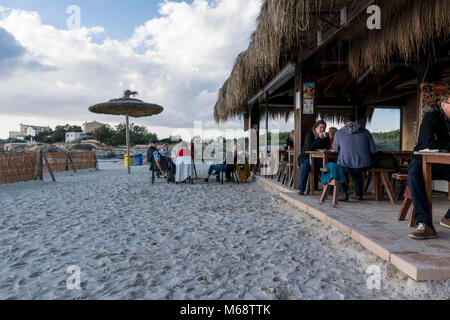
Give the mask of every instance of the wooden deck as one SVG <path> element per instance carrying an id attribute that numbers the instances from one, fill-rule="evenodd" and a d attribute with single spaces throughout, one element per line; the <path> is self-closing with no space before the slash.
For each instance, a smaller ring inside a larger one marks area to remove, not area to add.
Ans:
<path id="1" fill-rule="evenodd" d="M 399 222 L 397 216 L 402 203 L 393 205 L 387 200 L 378 202 L 373 200 L 340 202 L 336 208 L 332 207 L 330 199 L 324 204 L 319 203 L 319 194 L 314 195 L 299 196 L 295 190 L 283 186 L 275 180 L 257 176 L 256 180 L 264 186 L 279 192 L 281 198 L 325 223 L 335 227 L 352 238 L 366 248 L 393 265 L 416 281 L 437 280 L 445 280 L 450 279 L 450 230 L 440 226 L 439 222 L 445 214 L 450 206 L 450 202 L 446 195 L 433 195 L 433 220 L 439 238 L 431 240 L 411 240 L 408 235 L 413 229 L 408 227 L 408 221 Z"/>

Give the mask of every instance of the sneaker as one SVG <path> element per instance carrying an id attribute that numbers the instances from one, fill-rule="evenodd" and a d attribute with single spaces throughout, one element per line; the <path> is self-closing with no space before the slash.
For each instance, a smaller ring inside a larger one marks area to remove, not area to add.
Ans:
<path id="1" fill-rule="evenodd" d="M 409 234 L 408 236 L 414 239 L 421 240 L 438 238 L 435 230 L 434 227 L 430 227 L 423 223 L 419 223 L 415 231 Z"/>
<path id="2" fill-rule="evenodd" d="M 442 217 L 444 218 L 440 221 L 440 225 L 448 229 L 450 229 L 450 218 Z"/>
<path id="3" fill-rule="evenodd" d="M 301 190 L 299 190 L 298 193 L 298 195 L 302 195 L 301 196 L 305 194 L 305 192 Z"/>

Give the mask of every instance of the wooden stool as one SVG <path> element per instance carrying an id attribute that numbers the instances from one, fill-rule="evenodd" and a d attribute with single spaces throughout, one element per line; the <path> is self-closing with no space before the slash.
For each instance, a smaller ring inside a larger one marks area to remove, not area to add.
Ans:
<path id="1" fill-rule="evenodd" d="M 391 181 L 389 177 L 389 173 L 394 173 L 394 170 L 387 169 L 371 168 L 372 174 L 373 188 L 375 195 L 376 201 L 383 200 L 384 194 L 384 189 L 385 189 L 391 203 L 395 205 L 395 202 L 393 194 Z"/>
<path id="2" fill-rule="evenodd" d="M 326 201 L 328 194 L 329 191 L 332 186 L 334 187 L 332 204 L 334 205 L 332 206 L 337 206 L 338 202 L 339 192 L 340 186 L 340 182 L 335 180 L 336 179 L 332 179 L 330 182 L 325 185 L 320 199 L 320 203 L 324 203 Z M 329 173 L 331 170 L 327 168 L 321 168 L 320 171 L 325 173 Z"/>
<path id="3" fill-rule="evenodd" d="M 396 181 L 401 184 L 401 185 L 396 194 L 395 200 L 400 202 L 402 195 L 404 195 L 406 188 L 406 183 L 408 175 L 409 174 L 396 173 L 392 175 L 393 182 L 394 181 Z"/>
<path id="4" fill-rule="evenodd" d="M 405 221 L 409 210 L 411 207 L 411 210 L 409 220 L 409 227 L 415 227 L 414 212 L 414 206 L 412 202 L 412 199 L 410 191 L 408 186 L 406 186 L 403 203 L 398 216 L 398 220 L 401 221 Z"/>

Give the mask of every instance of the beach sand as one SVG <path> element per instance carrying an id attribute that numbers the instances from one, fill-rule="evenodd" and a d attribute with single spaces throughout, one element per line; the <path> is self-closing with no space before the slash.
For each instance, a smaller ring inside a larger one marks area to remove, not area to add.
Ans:
<path id="1" fill-rule="evenodd" d="M 450 299 L 450 281 L 428 282 L 416 282 L 363 248 L 349 237 L 294 208 L 256 183 L 220 185 L 214 181 L 175 185 L 159 179 L 155 185 L 150 185 L 150 173 L 146 167 L 134 167 L 130 176 L 121 163 L 100 163 L 100 171 L 86 170 L 75 173 L 60 173 L 56 175 L 57 182 L 27 182 L 0 186 L 0 299 Z M 69 266 L 80 267 L 81 289 L 69 290 L 66 284 L 70 274 L 66 272 Z M 372 265 L 380 268 L 380 289 L 368 289 L 367 282 L 370 276 L 365 272 Z M 199 176 L 204 177 L 205 167 L 199 169 Z"/>

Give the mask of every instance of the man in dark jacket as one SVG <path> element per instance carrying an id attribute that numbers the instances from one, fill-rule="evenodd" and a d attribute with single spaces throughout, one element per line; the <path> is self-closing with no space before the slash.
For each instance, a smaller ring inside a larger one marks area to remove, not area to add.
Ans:
<path id="1" fill-rule="evenodd" d="M 345 117 L 344 122 L 345 126 L 336 132 L 333 145 L 335 151 L 339 153 L 337 164 L 350 171 L 352 176 L 355 188 L 355 196 L 351 197 L 359 200 L 363 200 L 363 185 L 362 172 L 372 166 L 371 158 L 371 154 L 375 153 L 376 149 L 375 143 L 371 133 L 357 122 L 353 122 L 351 117 Z M 342 191 L 347 194 L 347 188 L 344 183 L 342 186 Z"/>
<path id="2" fill-rule="evenodd" d="M 326 129 L 326 125 L 325 121 L 321 120 L 314 124 L 313 129 L 306 135 L 304 145 L 302 149 L 302 152 L 298 159 L 298 165 L 301 167 L 300 178 L 298 195 L 303 195 L 306 190 L 306 187 L 311 167 L 310 158 L 306 152 L 321 149 L 330 149 L 331 144 L 329 139 L 325 131 Z M 319 168 L 322 167 L 323 164 L 321 159 L 315 159 L 315 166 Z"/>
<path id="3" fill-rule="evenodd" d="M 426 196 L 426 191 L 422 167 L 422 156 L 415 156 L 408 169 L 408 178 L 407 183 L 410 190 L 414 208 L 414 216 L 417 227 L 409 236 L 414 239 L 427 239 L 436 238 L 437 235 L 433 225 L 429 207 Z M 447 93 L 441 101 L 441 108 L 436 108 L 426 113 L 423 119 L 419 134 L 418 142 L 413 150 L 420 151 L 425 149 L 450 151 L 450 93 Z M 432 176 L 438 176 L 444 180 L 450 181 L 450 166 L 446 165 L 432 164 Z M 443 227 L 450 229 L 450 208 L 440 223 Z"/>

